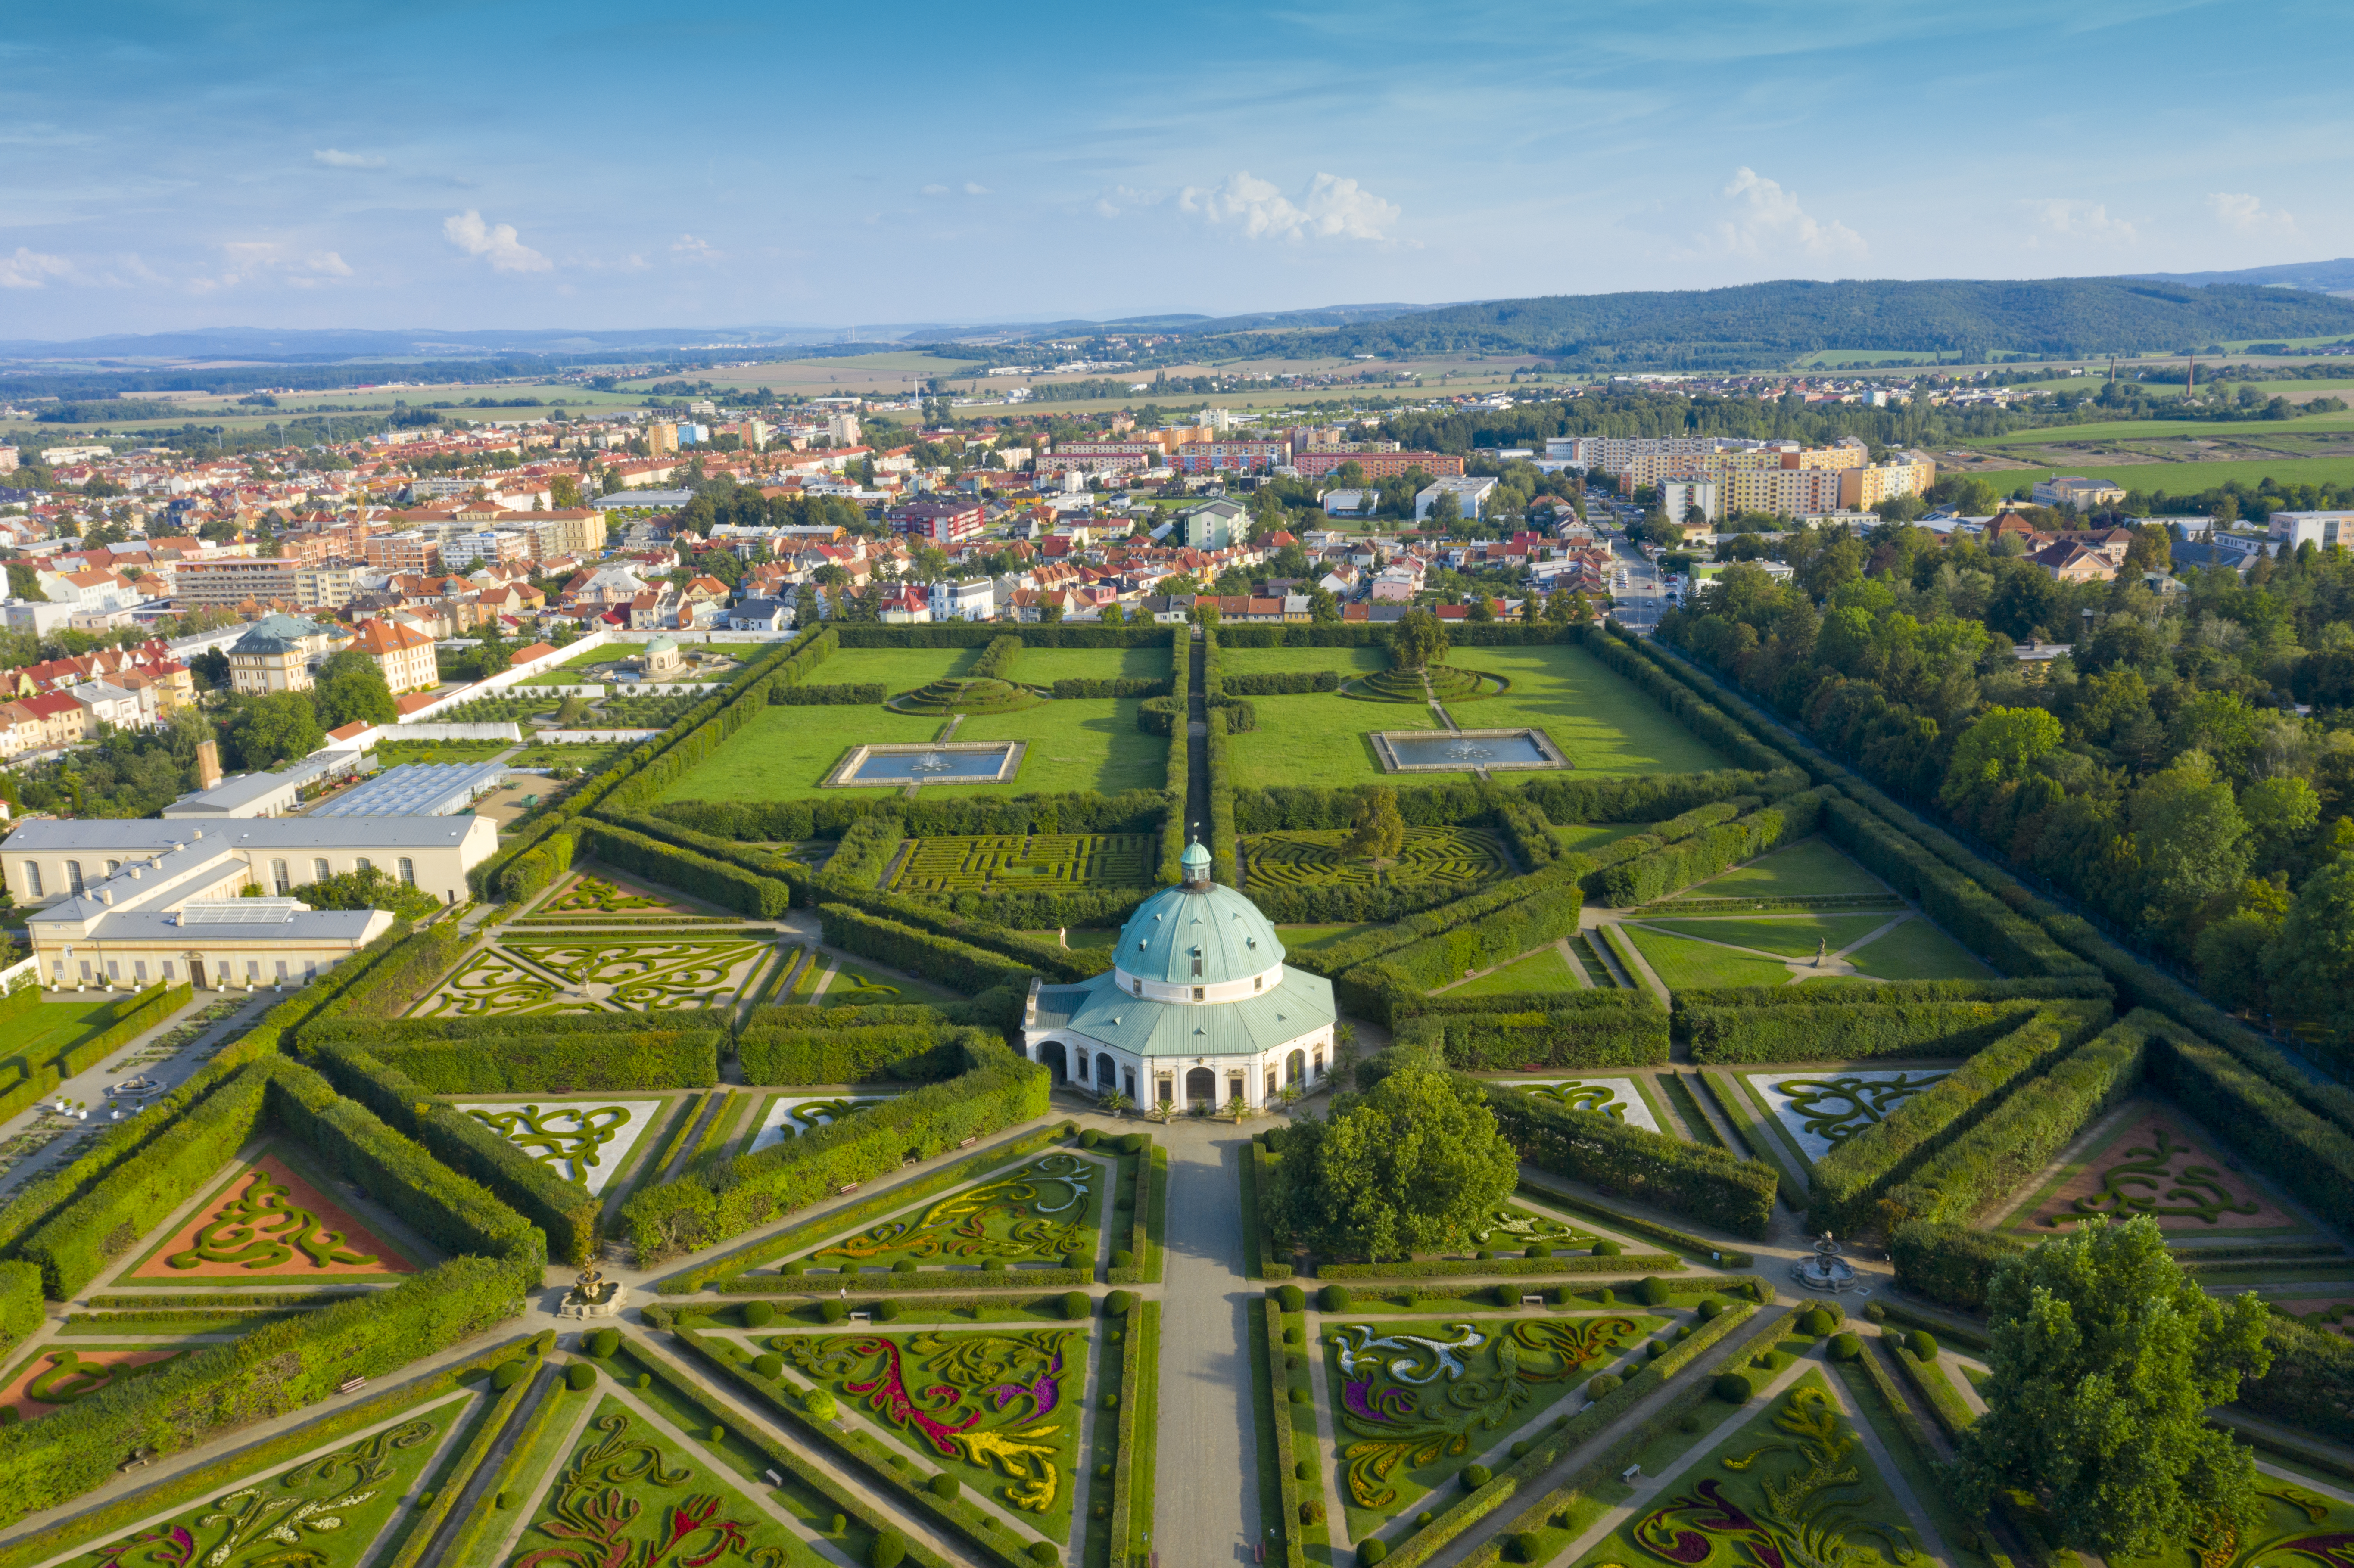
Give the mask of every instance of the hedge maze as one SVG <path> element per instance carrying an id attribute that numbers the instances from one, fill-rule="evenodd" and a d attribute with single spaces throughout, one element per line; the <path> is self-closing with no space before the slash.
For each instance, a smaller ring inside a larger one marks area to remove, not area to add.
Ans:
<path id="1" fill-rule="evenodd" d="M 1346 829 L 1278 832 L 1251 835 L 1243 840 L 1246 890 L 1253 893 L 1309 888 L 1361 888 L 1391 887 L 1467 891 L 1510 874 L 1511 863 L 1501 843 L 1490 833 L 1469 828 L 1408 826 L 1403 850 L 1394 860 L 1384 864 L 1348 853 Z"/>
<path id="2" fill-rule="evenodd" d="M 1158 840 L 1142 834 L 1066 834 L 1035 833 L 925 838 L 914 842 L 888 884 L 893 891 L 915 894 L 1032 890 L 1043 887 L 1145 887 L 1153 884 L 1159 854 Z"/>

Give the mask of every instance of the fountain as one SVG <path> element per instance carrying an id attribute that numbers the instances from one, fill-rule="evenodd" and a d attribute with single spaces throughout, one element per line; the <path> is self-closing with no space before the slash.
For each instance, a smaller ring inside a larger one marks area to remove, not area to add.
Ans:
<path id="1" fill-rule="evenodd" d="M 1853 1266 L 1841 1256 L 1842 1249 L 1827 1230 L 1814 1245 L 1814 1257 L 1792 1265 L 1792 1278 L 1804 1288 L 1831 1294 L 1853 1291 L 1861 1295 L 1869 1293 L 1869 1287 L 1861 1283 Z"/>
<path id="2" fill-rule="evenodd" d="M 562 1304 L 563 1316 L 580 1319 L 618 1316 L 626 1301 L 629 1288 L 621 1282 L 606 1280 L 599 1267 L 592 1263 L 582 1269 Z"/>

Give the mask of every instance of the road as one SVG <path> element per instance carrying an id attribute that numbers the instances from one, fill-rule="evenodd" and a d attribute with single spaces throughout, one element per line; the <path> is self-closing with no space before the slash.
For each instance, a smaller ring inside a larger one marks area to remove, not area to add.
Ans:
<path id="1" fill-rule="evenodd" d="M 1625 573 L 1626 587 L 1613 586 L 1613 618 L 1638 635 L 1649 636 L 1656 629 L 1659 619 L 1668 605 L 1663 580 L 1657 565 L 1645 556 L 1639 547 L 1621 538 L 1613 542 L 1614 571 Z"/>

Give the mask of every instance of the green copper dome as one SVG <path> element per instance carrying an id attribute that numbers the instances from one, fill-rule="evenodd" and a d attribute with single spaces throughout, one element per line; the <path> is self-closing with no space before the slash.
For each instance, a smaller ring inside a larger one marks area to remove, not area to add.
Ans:
<path id="1" fill-rule="evenodd" d="M 1197 843 L 1189 847 L 1182 863 L 1188 878 L 1185 885 L 1161 890 L 1139 906 L 1120 932 L 1115 963 L 1119 975 L 1174 986 L 1213 986 L 1269 972 L 1281 963 L 1286 953 L 1273 926 L 1250 900 L 1236 890 L 1209 882 L 1209 854 Z"/>

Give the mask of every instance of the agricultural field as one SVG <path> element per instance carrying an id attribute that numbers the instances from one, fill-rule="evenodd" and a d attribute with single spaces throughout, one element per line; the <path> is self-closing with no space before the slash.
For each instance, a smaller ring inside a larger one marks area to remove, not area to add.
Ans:
<path id="1" fill-rule="evenodd" d="M 1158 875 L 1159 840 L 1151 834 L 1103 835 L 1032 834 L 1020 836 L 992 835 L 923 839 L 912 842 L 887 885 L 896 892 L 930 893 L 1026 889 L 1051 886 L 1146 886 Z"/>
<path id="2" fill-rule="evenodd" d="M 1447 711 L 1466 728 L 1543 728 L 1578 771 L 1606 776 L 1706 770 L 1726 763 L 1646 696 L 1581 648 L 1561 644 L 1521 648 L 1488 647 L 1457 650 L 1450 663 L 1507 677 L 1512 688 L 1500 696 L 1452 705 Z M 1410 705 L 1362 701 L 1333 693 L 1258 698 L 1259 727 L 1229 741 L 1231 765 L 1237 786 L 1310 785 L 1341 787 L 1397 779 L 1381 772 L 1369 737 L 1374 731 L 1435 728 L 1435 719 Z"/>

